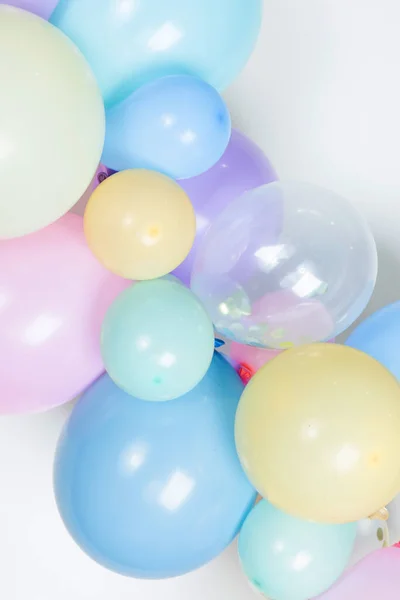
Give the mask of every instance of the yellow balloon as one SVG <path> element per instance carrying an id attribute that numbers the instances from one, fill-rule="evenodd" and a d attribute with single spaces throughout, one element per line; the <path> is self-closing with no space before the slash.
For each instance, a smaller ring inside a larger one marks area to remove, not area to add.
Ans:
<path id="1" fill-rule="evenodd" d="M 186 258 L 193 244 L 196 232 L 196 222 L 194 210 L 187 195 L 175 181 L 164 175 L 154 171 L 138 169 L 119 172 L 106 179 L 91 195 L 84 214 L 84 224 L 86 237 L 90 248 L 95 255 L 109 270 L 128 279 L 145 280 L 160 277 L 172 271 Z"/>
<path id="2" fill-rule="evenodd" d="M 104 139 L 105 123 L 104 108 L 100 90 L 87 62 L 75 46 L 62 32 L 46 21 L 28 12 L 1 4 L 0 10 L 0 239 L 18 237 L 45 227 L 62 216 L 78 201 L 91 181 L 100 160 Z"/>
<path id="3" fill-rule="evenodd" d="M 397 381 L 380 363 L 363 353 L 348 347 L 331 344 L 312 344 L 286 351 L 265 366 L 255 375 L 246 388 L 239 403 L 235 426 L 236 444 L 241 461 L 251 481 L 262 496 L 285 512 L 304 519 L 329 523 L 345 523 L 370 516 L 393 499 L 400 489 L 400 387 Z"/>

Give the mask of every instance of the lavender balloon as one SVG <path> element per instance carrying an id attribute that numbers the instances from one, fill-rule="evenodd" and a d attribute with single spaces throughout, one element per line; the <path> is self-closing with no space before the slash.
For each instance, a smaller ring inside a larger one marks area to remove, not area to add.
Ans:
<path id="1" fill-rule="evenodd" d="M 45 19 L 49 18 L 57 5 L 59 0 L 9 0 L 5 1 L 0 1 L 0 4 L 5 4 L 20 8 L 33 13 Z"/>
<path id="2" fill-rule="evenodd" d="M 232 130 L 230 142 L 222 158 L 208 171 L 198 176 L 178 182 L 188 195 L 196 211 L 197 227 L 197 236 L 193 247 L 187 258 L 173 273 L 187 285 L 189 282 L 195 254 L 198 243 L 208 226 L 223 209 L 228 206 L 230 202 L 246 191 L 276 180 L 277 176 L 273 167 L 259 147 L 243 134 L 236 130 Z"/>
<path id="3" fill-rule="evenodd" d="M 387 548 L 375 551 L 358 563 L 341 578 L 338 583 L 324 594 L 318 597 L 319 600 L 398 600 L 400 588 L 400 550 L 397 548 Z"/>

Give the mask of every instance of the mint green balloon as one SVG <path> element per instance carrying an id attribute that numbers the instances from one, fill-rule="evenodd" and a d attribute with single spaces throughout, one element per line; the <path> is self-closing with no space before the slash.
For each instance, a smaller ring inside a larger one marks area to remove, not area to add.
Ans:
<path id="1" fill-rule="evenodd" d="M 196 386 L 207 372 L 212 359 L 214 348 L 214 336 L 212 324 L 203 306 L 193 293 L 172 277 L 158 279 L 136 283 L 119 295 L 109 309 L 103 322 L 102 335 L 102 354 L 105 366 L 110 376 L 119 387 L 138 399 L 156 401 L 170 400 L 184 395 Z"/>
<path id="2" fill-rule="evenodd" d="M 276 508 L 266 500 L 262 500 L 252 511 L 246 519 L 239 537 L 239 554 L 242 566 L 251 584 L 258 590 L 272 600 L 308 600 L 317 596 L 332 586 L 340 576 L 348 564 L 355 540 L 358 523 L 334 524 L 324 524 L 305 521 L 286 514 Z"/>

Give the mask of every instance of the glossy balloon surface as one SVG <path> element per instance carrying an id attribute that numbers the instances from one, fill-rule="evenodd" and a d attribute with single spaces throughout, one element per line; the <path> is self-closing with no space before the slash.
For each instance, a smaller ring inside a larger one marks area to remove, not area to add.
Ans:
<path id="1" fill-rule="evenodd" d="M 92 194 L 85 211 L 84 220 L 85 235 L 92 252 L 108 269 L 124 277 L 135 280 L 152 279 L 168 274 L 187 256 L 195 237 L 196 221 L 193 208 L 188 197 L 175 181 L 157 172 L 140 169 L 119 172 L 103 182 Z"/>
<path id="2" fill-rule="evenodd" d="M 313 344 L 286 351 L 261 368 L 246 387 L 239 405 L 236 421 L 236 439 L 239 455 L 249 477 L 261 495 L 285 512 L 304 519 L 328 523 L 344 523 L 369 517 L 393 499 L 400 489 L 400 386 L 394 377 L 381 365 L 367 355 L 350 348 L 334 344 Z"/>
<path id="3" fill-rule="evenodd" d="M 346 345 L 362 351 L 368 354 L 377 360 L 382 364 L 400 381 L 400 302 L 396 302 L 376 312 L 361 323 L 357 327 L 351 334 L 347 340 Z"/>
<path id="4" fill-rule="evenodd" d="M 365 219 L 350 203 L 331 192 L 309 184 L 275 182 L 251 191 L 232 202 L 213 222 L 199 244 L 191 278 L 191 287 L 205 305 L 217 330 L 223 335 L 238 342 L 256 346 L 283 349 L 315 341 L 326 341 L 342 332 L 353 323 L 367 305 L 375 285 L 377 270 L 377 257 L 375 243 Z"/>
<path id="5" fill-rule="evenodd" d="M 236 373 L 222 357 L 216 354 L 209 370 L 199 385 L 186 396 L 170 402 L 158 404 L 138 400 L 124 393 L 105 375 L 92 386 L 75 407 L 59 443 L 55 465 L 55 489 L 58 506 L 65 524 L 77 543 L 93 558 L 108 568 L 123 574 L 143 578 L 162 578 L 176 576 L 200 567 L 219 554 L 233 540 L 255 499 L 255 494 L 240 466 L 235 449 L 233 432 L 235 411 L 243 387 Z"/>
<path id="6" fill-rule="evenodd" d="M 174 278 L 167 277 L 150 281 L 143 281 L 135 284 L 120 295 L 107 312 L 102 329 L 102 354 L 107 371 L 113 380 L 125 391 L 143 400 L 169 400 L 180 396 L 188 392 L 199 383 L 208 370 L 214 351 L 214 337 L 212 324 L 203 307 L 196 297 L 185 287 Z"/>
<path id="7" fill-rule="evenodd" d="M 273 166 L 259 147 L 246 136 L 237 130 L 233 129 L 228 146 L 222 157 L 211 169 L 196 177 L 178 181 L 179 185 L 183 188 L 190 198 L 196 213 L 197 231 L 195 244 L 186 260 L 175 270 L 174 274 L 186 284 L 189 283 L 195 255 L 198 244 L 208 227 L 214 220 L 219 213 L 244 192 L 276 180 L 277 176 Z"/>
<path id="8" fill-rule="evenodd" d="M 261 24 L 262 0 L 131 0 L 77 0 L 61 0 L 50 20 L 75 42 L 89 62 L 100 84 L 107 105 L 123 100 L 133 91 L 145 83 L 167 75 L 186 74 L 198 76 L 218 89 L 226 87 L 244 66 L 253 49 Z"/>
<path id="9" fill-rule="evenodd" d="M 18 237 L 38 230 L 50 224 L 62 216 L 78 201 L 89 185 L 99 163 L 104 139 L 105 124 L 103 103 L 98 86 L 86 61 L 71 41 L 46 21 L 28 12 L 0 4 L 0 79 L 2 87 L 0 98 L 0 239 Z"/>
<path id="10" fill-rule="evenodd" d="M 308 600 L 325 591 L 338 579 L 347 566 L 355 540 L 357 523 L 337 524 L 320 524 L 298 519 L 284 513 L 265 500 L 261 500 L 248 516 L 239 534 L 239 555 L 243 569 L 253 586 L 272 600 Z"/>
<path id="11" fill-rule="evenodd" d="M 127 287 L 127 282 L 104 269 L 90 251 L 84 238 L 82 218 L 78 215 L 68 214 L 55 223 L 38 232 L 19 239 L 0 241 L 0 364 L 0 414 L 31 412 L 48 409 L 71 400 L 95 380 L 104 370 L 100 349 L 101 326 L 107 309 L 119 293 Z"/>
<path id="12" fill-rule="evenodd" d="M 123 102 L 108 110 L 106 114 L 106 134 L 102 160 L 107 166 L 118 171 L 134 168 L 143 168 L 158 171 L 176 179 L 193 177 L 207 171 L 221 158 L 229 142 L 231 131 L 231 120 L 226 104 L 214 88 L 197 77 L 183 75 L 165 77 L 143 86 Z"/>

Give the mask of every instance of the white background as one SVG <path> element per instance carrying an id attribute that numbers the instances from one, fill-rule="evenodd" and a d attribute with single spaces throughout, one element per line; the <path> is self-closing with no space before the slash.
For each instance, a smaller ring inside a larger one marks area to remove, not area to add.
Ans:
<path id="1" fill-rule="evenodd" d="M 271 158 L 282 178 L 298 179 L 321 184 L 346 196 L 360 206 L 371 223 L 379 247 L 380 271 L 376 293 L 368 311 L 400 298 L 400 24 L 400 4 L 398 0 L 265 0 L 264 23 L 258 46 L 247 67 L 226 95 L 236 125 L 253 138 Z M 69 408 L 63 407 L 44 415 L 0 419 L 0 597 L 5 600 L 188 600 L 250 600 L 255 597 L 240 572 L 234 546 L 212 564 L 196 573 L 177 580 L 160 582 L 133 581 L 109 573 L 88 559 L 75 545 L 64 530 L 55 508 L 51 485 L 52 456 L 58 435 Z"/>

